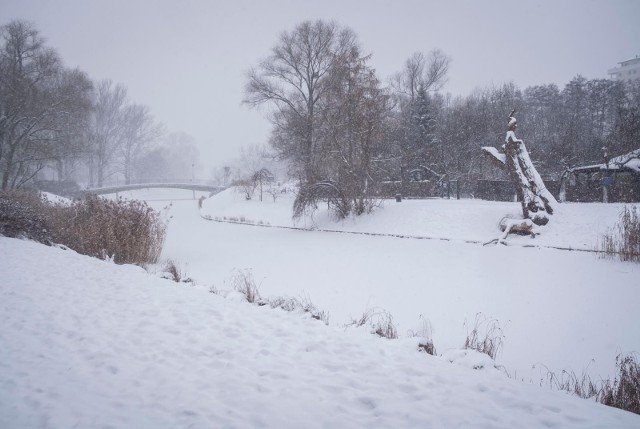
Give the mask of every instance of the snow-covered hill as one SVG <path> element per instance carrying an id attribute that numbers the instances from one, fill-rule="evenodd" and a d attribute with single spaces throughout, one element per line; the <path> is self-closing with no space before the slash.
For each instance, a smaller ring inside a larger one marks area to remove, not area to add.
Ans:
<path id="1" fill-rule="evenodd" d="M 640 416 L 511 379 L 492 369 L 477 371 L 417 352 L 415 339 L 388 340 L 375 337 L 365 331 L 325 325 L 305 315 L 269 309 L 208 293 L 207 288 L 181 285 L 153 276 L 134 266 L 120 266 L 31 242 L 0 237 L 0 428 L 217 428 L 290 427 L 319 428 L 445 428 L 462 427 L 485 428 L 639 428 Z"/>

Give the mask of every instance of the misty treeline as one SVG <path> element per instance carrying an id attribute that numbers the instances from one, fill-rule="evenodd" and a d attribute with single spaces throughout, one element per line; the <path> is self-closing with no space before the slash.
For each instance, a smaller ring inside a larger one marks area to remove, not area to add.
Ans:
<path id="1" fill-rule="evenodd" d="M 188 135 L 166 134 L 162 125 L 155 121 L 148 107 L 129 100 L 126 88 L 109 80 L 93 81 L 83 71 L 66 67 L 56 50 L 48 46 L 43 38 L 30 22 L 14 20 L 0 28 L 0 189 L 20 188 L 43 176 L 57 181 L 81 182 L 93 187 L 115 182 L 128 183 L 136 180 L 157 178 L 160 174 L 185 178 L 192 174 L 192 163 L 197 157 L 197 150 Z"/>
<path id="2" fill-rule="evenodd" d="M 481 146 L 502 147 L 508 115 L 514 107 L 518 110 L 519 136 L 524 139 L 540 172 L 548 177 L 558 177 L 569 167 L 603 161 L 604 147 L 610 155 L 624 154 L 636 148 L 640 141 L 640 85 L 601 79 L 588 80 L 578 75 L 562 89 L 553 84 L 529 87 L 523 90 L 512 83 L 477 90 L 468 96 L 455 98 L 439 93 L 447 79 L 450 60 L 442 51 L 434 50 L 428 54 L 416 53 L 408 58 L 398 73 L 383 83 L 371 63 L 371 55 L 364 53 L 354 32 L 331 22 L 302 22 L 291 31 L 283 32 L 269 55 L 248 72 L 244 102 L 251 106 L 268 105 L 273 126 L 270 144 L 280 158 L 288 162 L 290 175 L 299 181 L 300 189 L 294 207 L 295 217 L 314 209 L 320 200 L 327 201 L 339 217 L 367 212 L 374 206 L 382 183 L 430 179 L 443 190 L 450 181 L 456 181 L 463 195 L 473 196 L 477 179 L 487 178 L 482 163 Z"/>

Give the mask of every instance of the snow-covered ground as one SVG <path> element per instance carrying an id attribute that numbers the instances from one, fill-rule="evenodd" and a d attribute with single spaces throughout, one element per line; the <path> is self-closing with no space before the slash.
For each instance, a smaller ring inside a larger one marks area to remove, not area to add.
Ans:
<path id="1" fill-rule="evenodd" d="M 290 200 L 247 202 L 229 191 L 206 200 L 200 213 L 190 191 L 149 190 L 131 193 L 163 210 L 170 222 L 164 257 L 174 259 L 200 286 L 179 285 L 132 266 L 119 266 L 30 242 L 0 237 L 0 428 L 135 427 L 275 427 L 467 427 L 508 428 L 566 427 L 639 428 L 640 417 L 532 384 L 546 375 L 545 366 L 555 371 L 588 369 L 595 378 L 612 375 L 617 352 L 640 351 L 638 265 L 600 259 L 592 253 L 565 251 L 528 245 L 591 248 L 616 218 L 621 206 L 592 204 L 563 205 L 561 211 L 536 239 L 514 237 L 510 246 L 481 245 L 499 234 L 496 223 L 506 213 L 518 214 L 517 204 L 443 200 L 388 202 L 372 215 L 336 224 L 321 211 L 314 221 L 296 227 L 443 238 L 449 241 L 260 227 L 210 221 L 201 217 L 241 219 L 290 227 Z M 225 294 L 236 269 L 251 269 L 264 297 L 279 295 L 307 299 L 330 314 L 329 327 L 306 315 L 250 305 L 231 293 L 225 298 L 207 292 L 212 285 Z M 458 351 L 478 312 L 501 323 L 505 339 L 497 361 L 513 378 L 489 366 L 485 357 Z M 389 310 L 402 338 L 389 341 L 370 335 L 367 330 L 343 327 L 367 310 Z M 439 358 L 416 352 L 417 339 L 408 335 L 410 331 L 420 333 L 428 319 Z M 486 364 L 481 371 L 468 368 L 479 362 Z"/>
<path id="2" fill-rule="evenodd" d="M 175 205 L 164 256 L 181 262 L 188 273 L 199 281 L 225 289 L 235 269 L 251 269 L 263 296 L 287 296 L 308 299 L 329 313 L 331 325 L 341 326 L 369 310 L 390 312 L 401 336 L 422 330 L 425 319 L 431 322 L 436 349 L 440 352 L 460 347 L 479 312 L 487 319 L 495 319 L 503 327 L 504 345 L 497 360 L 511 376 L 538 383 L 552 371 L 558 375 L 565 369 L 579 374 L 586 370 L 595 379 L 608 378 L 614 374 L 617 353 L 640 351 L 640 315 L 637 311 L 640 295 L 637 265 L 604 259 L 591 252 L 564 251 L 544 246 L 593 249 L 605 232 L 613 226 L 623 204 L 562 204 L 552 223 L 541 229 L 538 238 L 512 236 L 508 246 L 482 245 L 501 234 L 496 223 L 506 214 L 518 215 L 519 204 L 471 200 L 406 200 L 400 203 L 389 201 L 371 215 L 338 223 L 330 219 L 325 210 L 320 210 L 313 221 L 291 222 L 291 196 L 283 196 L 277 200 L 247 201 L 238 193 L 229 190 L 204 201 L 202 215 L 214 218 L 240 219 L 265 224 L 368 233 L 440 238 L 450 241 L 347 234 L 245 226 L 199 220 L 192 204 Z"/>

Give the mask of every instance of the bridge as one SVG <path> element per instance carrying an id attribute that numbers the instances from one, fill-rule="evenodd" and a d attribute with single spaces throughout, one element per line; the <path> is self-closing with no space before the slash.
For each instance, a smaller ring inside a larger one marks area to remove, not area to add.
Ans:
<path id="1" fill-rule="evenodd" d="M 218 193 L 226 189 L 226 187 L 222 186 L 192 183 L 140 183 L 138 184 L 133 184 L 110 186 L 95 188 L 90 188 L 79 191 L 78 196 L 89 193 L 90 194 L 99 195 L 110 194 L 134 190 L 154 188 L 166 188 L 190 190 L 194 191 L 194 199 L 195 197 L 195 191 L 201 191 L 213 193 Z"/>

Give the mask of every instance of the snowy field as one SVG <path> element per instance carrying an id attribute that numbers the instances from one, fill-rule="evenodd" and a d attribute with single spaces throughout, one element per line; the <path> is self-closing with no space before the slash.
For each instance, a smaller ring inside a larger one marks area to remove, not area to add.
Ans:
<path id="1" fill-rule="evenodd" d="M 0 318 L 0 428 L 50 428 L 87 427 L 138 428 L 355 427 L 640 428 L 639 416 L 537 386 L 549 368 L 558 373 L 567 368 L 579 373 L 585 368 L 595 378 L 613 376 L 616 353 L 640 351 L 640 290 L 637 265 L 600 259 L 594 253 L 559 250 L 552 247 L 591 249 L 617 218 L 620 205 L 566 204 L 537 238 L 515 237 L 508 246 L 481 245 L 498 236 L 497 223 L 504 214 L 519 212 L 517 203 L 439 200 L 388 202 L 372 215 L 336 224 L 322 210 L 313 220 L 292 224 L 289 198 L 248 202 L 230 190 L 206 200 L 200 212 L 191 191 L 133 191 L 128 197 L 146 199 L 170 221 L 163 259 L 174 259 L 199 286 L 178 285 L 133 266 L 120 266 L 30 242 L 0 237 Z M 250 305 L 228 291 L 235 270 L 250 269 L 263 297 L 283 296 L 309 300 L 330 314 L 329 327 L 305 315 Z M 496 361 L 504 370 L 493 369 L 485 357 L 459 351 L 478 313 L 501 324 L 505 343 Z M 368 310 L 391 313 L 401 338 L 390 341 L 344 325 Z M 428 319 L 439 358 L 416 352 L 417 339 L 408 334 L 422 331 Z M 271 227 L 215 222 L 201 217 L 242 219 Z M 376 233 L 372 235 L 325 232 L 321 230 Z M 276 228 L 272 226 L 311 228 L 315 231 Z M 214 285 L 226 298 L 207 292 Z M 438 238 L 434 239 L 398 238 L 390 235 Z M 468 368 L 482 362 L 482 371 Z"/>

